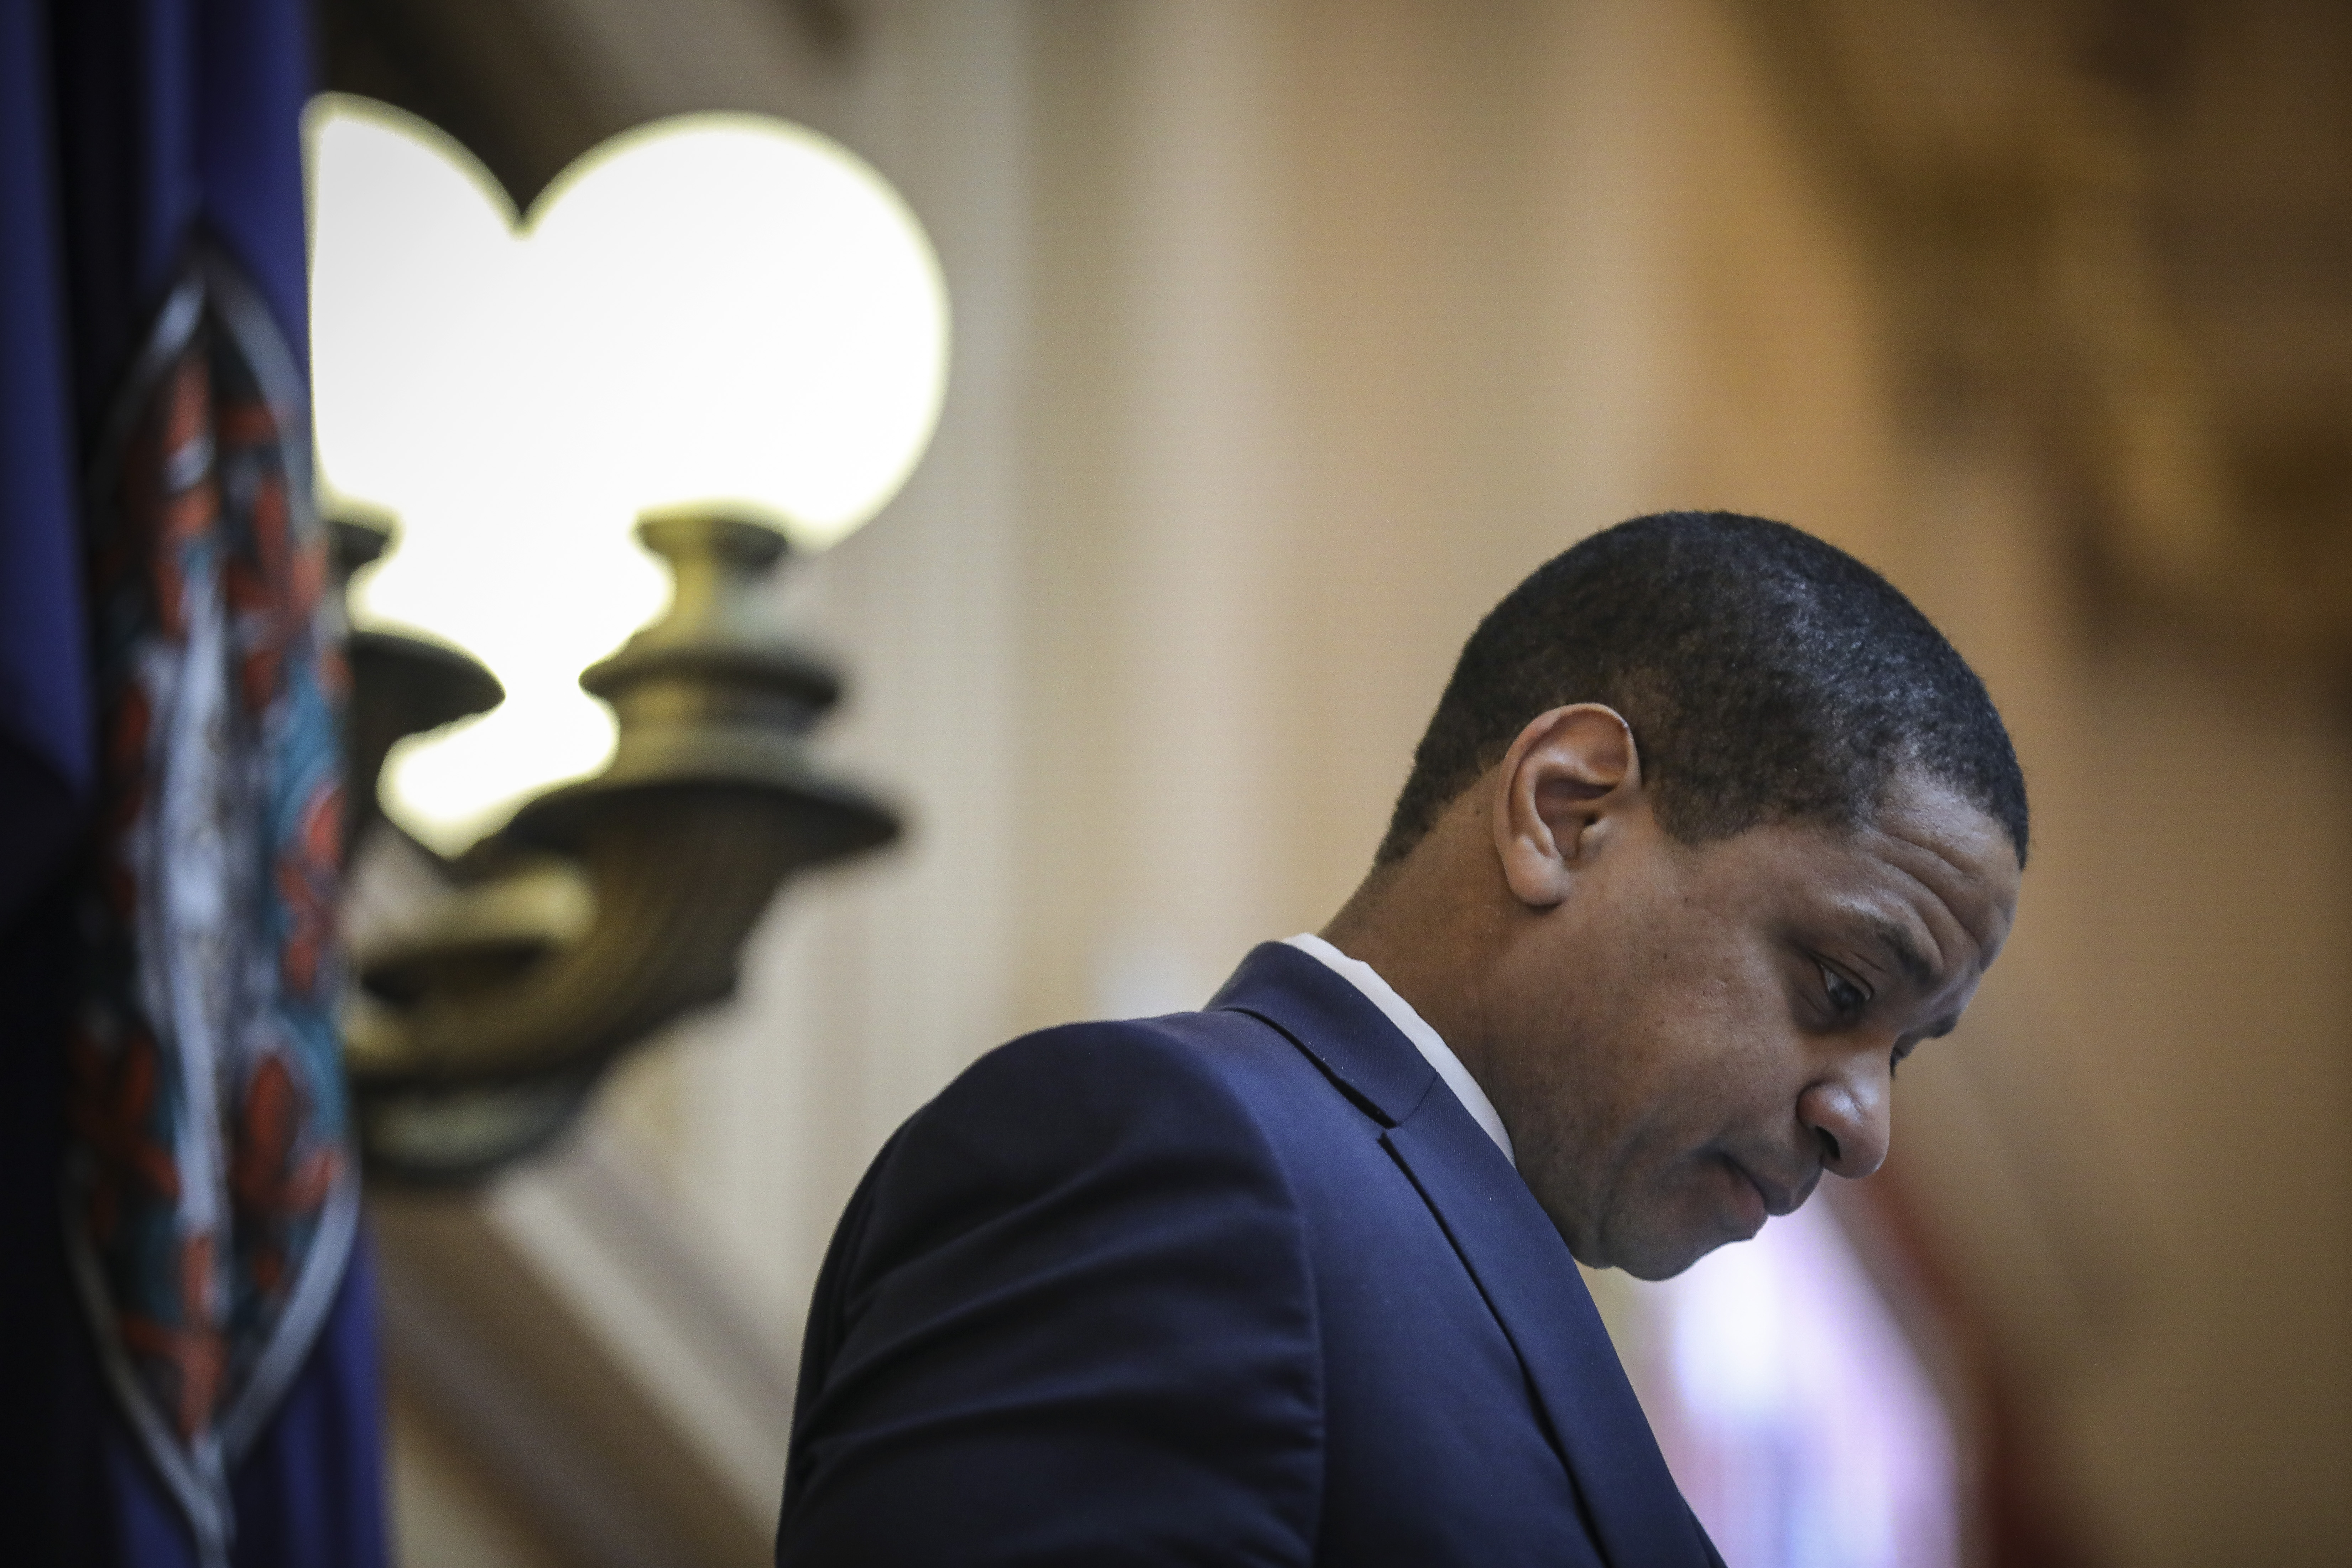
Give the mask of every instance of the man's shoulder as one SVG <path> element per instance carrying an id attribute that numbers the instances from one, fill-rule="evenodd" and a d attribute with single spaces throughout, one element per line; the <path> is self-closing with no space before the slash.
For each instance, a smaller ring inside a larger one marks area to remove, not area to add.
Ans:
<path id="1" fill-rule="evenodd" d="M 1180 1079 L 1203 1074 L 1221 1079 L 1262 1053 L 1291 1049 L 1286 1036 L 1261 1018 L 1237 1010 L 1214 1008 L 1150 1016 L 1085 1021 L 1055 1026 L 1019 1037 L 986 1054 L 964 1075 L 1063 1073 L 1084 1079 L 1168 1076 Z"/>
<path id="2" fill-rule="evenodd" d="M 1292 1246 L 1304 1245 L 1300 1227 L 1332 1206 L 1360 1207 L 1388 1165 L 1380 1152 L 1379 1127 L 1281 1027 L 1249 1011 L 1214 1006 L 1207 1011 L 1060 1026 L 1024 1036 L 982 1056 L 907 1122 L 877 1159 L 856 1207 L 871 1211 L 880 1258 L 1015 1212 L 1085 1215 L 1088 1234 L 1120 1215 L 1132 1230 L 1150 1227 L 1143 1211 L 1281 1215 Z"/>
<path id="3" fill-rule="evenodd" d="M 1180 1011 L 1160 1016 L 1079 1021 L 1055 1026 L 1024 1034 L 986 1054 L 975 1067 L 995 1059 L 1058 1057 L 1065 1053 L 1127 1050 L 1170 1061 L 1198 1058 L 1203 1052 L 1240 1048 L 1280 1038 L 1278 1032 L 1249 1014 L 1214 1007 L 1201 1011 Z"/>
<path id="4" fill-rule="evenodd" d="M 1058 1260 L 1061 1268 L 1101 1247 L 1121 1254 L 1159 1246 L 1183 1247 L 1202 1225 L 1267 1268 L 1301 1253 L 1299 1203 L 1281 1109 L 1262 1079 L 1285 1039 L 1248 1016 L 1210 1014 L 1066 1025 L 1024 1036 L 982 1056 L 904 1125 L 878 1157 L 845 1221 L 845 1240 L 858 1280 L 916 1276 L 970 1249 Z"/>
<path id="5" fill-rule="evenodd" d="M 1288 1170 L 1224 1061 L 1265 1028 L 1247 1017 L 1185 1016 L 1056 1027 L 1014 1040 L 976 1063 L 901 1129 L 850 1205 L 813 1305 L 779 1549 L 826 1562 L 1233 1560 L 1307 1562 L 1320 1492 L 1322 1378 L 1312 1254 Z"/>
<path id="6" fill-rule="evenodd" d="M 991 1051 L 971 1065 L 915 1119 L 915 1122 L 977 1120 L 1047 1135 L 1029 1141 L 1058 1145 L 1071 1140 L 1132 1144 L 1158 1134 L 1192 1140 L 1241 1132 L 1284 1121 L 1285 1102 L 1317 1092 L 1321 1077 L 1279 1030 L 1246 1012 L 1215 1009 L 1149 1017 L 1071 1023 L 1027 1034 Z"/>

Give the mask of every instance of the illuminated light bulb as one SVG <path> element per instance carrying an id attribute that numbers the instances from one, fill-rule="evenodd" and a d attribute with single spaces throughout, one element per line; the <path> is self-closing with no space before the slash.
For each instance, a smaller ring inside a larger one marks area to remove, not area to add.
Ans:
<path id="1" fill-rule="evenodd" d="M 492 668 L 509 695 L 492 712 L 395 746 L 383 780 L 387 814 L 429 846 L 454 854 L 550 784 L 594 772 L 611 753 L 612 715 L 577 688 L 577 676 L 662 608 L 665 574 L 629 533 L 639 511 L 698 500 L 772 519 L 801 549 L 823 549 L 856 529 L 898 493 L 929 440 L 945 387 L 949 306 L 935 255 L 908 206 L 873 168 L 825 137 L 765 116 L 703 113 L 663 121 L 609 141 L 566 170 L 518 226 L 511 202 L 465 150 L 422 121 L 367 100 L 330 94 L 309 115 L 313 399 L 322 501 L 392 510 L 401 521 L 394 549 L 352 587 L 355 623 L 417 633 L 461 647 Z"/>

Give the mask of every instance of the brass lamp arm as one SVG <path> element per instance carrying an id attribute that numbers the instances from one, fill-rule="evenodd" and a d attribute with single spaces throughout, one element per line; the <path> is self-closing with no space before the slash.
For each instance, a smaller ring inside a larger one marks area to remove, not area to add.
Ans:
<path id="1" fill-rule="evenodd" d="M 646 518 L 638 535 L 671 563 L 678 584 L 668 614 L 583 677 L 582 685 L 614 706 L 620 727 L 614 756 L 602 773 L 527 802 L 507 826 L 457 861 L 439 863 L 453 892 L 425 927 L 356 954 L 363 994 L 346 1023 L 346 1063 L 359 1107 L 363 1147 L 378 1173 L 429 1181 L 471 1180 L 543 1143 L 571 1120 L 610 1060 L 685 1012 L 731 992 L 740 944 L 783 880 L 797 870 L 875 847 L 898 835 L 897 815 L 864 792 L 817 772 L 803 738 L 839 691 L 832 671 L 769 632 L 755 590 L 786 552 L 782 536 L 758 525 L 702 512 Z M 379 646 L 372 661 L 355 658 L 354 776 L 373 802 L 376 772 L 402 724 L 453 708 L 457 681 L 410 650 L 397 658 Z M 591 912 L 582 921 L 575 888 L 583 879 Z M 429 679 L 446 689 L 437 706 L 424 689 Z"/>

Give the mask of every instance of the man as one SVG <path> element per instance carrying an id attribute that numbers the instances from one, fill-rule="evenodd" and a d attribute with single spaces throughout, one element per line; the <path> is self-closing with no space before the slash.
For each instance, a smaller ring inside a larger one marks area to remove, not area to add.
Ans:
<path id="1" fill-rule="evenodd" d="M 777 1551 L 779 1564 L 1161 1563 L 1699 1565 L 1718 1561 L 1672 1483 L 1576 1271 L 1575 1260 L 1660 1279 L 1799 1206 L 1824 1172 L 1859 1179 L 1885 1156 L 1892 1078 L 1916 1044 L 1949 1031 L 2008 931 L 2029 836 L 2022 775 L 1982 683 L 1920 614 L 1867 567 L 1785 525 L 1715 512 L 1644 517 L 1592 537 L 1539 569 L 1481 623 L 1442 697 L 1370 876 L 1321 935 L 1258 947 L 1204 1013 L 1047 1030 L 992 1053 L 903 1127 L 877 1160 L 842 1221 L 812 1307 Z"/>

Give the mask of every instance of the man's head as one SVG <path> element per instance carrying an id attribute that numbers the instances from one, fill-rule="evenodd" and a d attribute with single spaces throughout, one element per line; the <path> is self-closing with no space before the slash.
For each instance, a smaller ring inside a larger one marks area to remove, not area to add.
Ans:
<path id="1" fill-rule="evenodd" d="M 1492 612 L 1468 642 L 1422 744 L 1371 877 L 1330 930 L 1335 942 L 1381 968 L 1454 1045 L 1505 1119 L 1525 1178 L 1580 1259 L 1662 1278 L 1802 1201 L 1822 1172 L 1865 1175 L 1885 1157 L 1894 1066 L 1918 1040 L 1948 1031 L 2006 936 L 2028 840 L 2025 790 L 2008 737 L 1979 680 L 1930 624 L 1883 579 L 1841 552 L 1784 525 L 1725 513 L 1642 518 L 1595 536 L 1543 566 Z"/>

